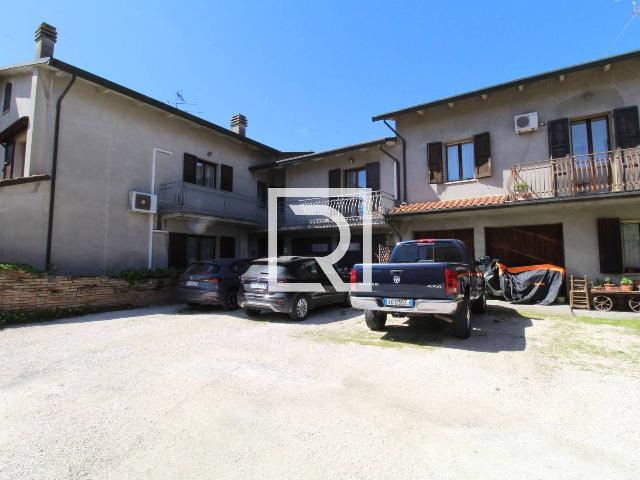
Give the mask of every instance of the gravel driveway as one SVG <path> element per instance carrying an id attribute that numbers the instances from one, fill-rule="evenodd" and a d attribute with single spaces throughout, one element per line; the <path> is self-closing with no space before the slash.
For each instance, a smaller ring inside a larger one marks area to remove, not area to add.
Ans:
<path id="1" fill-rule="evenodd" d="M 176 314 L 180 306 L 110 313 L 0 331 L 0 479 L 50 478 L 403 478 L 581 478 L 637 478 L 640 470 L 640 331 L 636 320 L 628 327 L 603 325 L 596 319 L 531 318 L 539 315 L 493 305 L 488 314 L 479 318 L 471 340 L 454 340 L 439 321 L 409 325 L 393 318 L 386 332 L 370 333 L 356 310 L 332 308 L 316 312 L 304 323 L 291 323 L 271 314 L 247 320 L 241 312 L 201 311 Z"/>

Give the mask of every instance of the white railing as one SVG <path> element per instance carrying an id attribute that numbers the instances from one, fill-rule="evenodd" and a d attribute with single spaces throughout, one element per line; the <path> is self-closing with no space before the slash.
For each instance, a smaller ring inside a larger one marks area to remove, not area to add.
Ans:
<path id="1" fill-rule="evenodd" d="M 201 186 L 185 182 L 173 182 L 161 186 L 158 196 L 160 210 L 162 214 L 178 213 L 210 216 L 244 222 L 258 223 L 261 214 L 257 198 L 252 197 Z"/>
<path id="2" fill-rule="evenodd" d="M 600 153 L 571 156 L 543 161 L 517 164 L 512 167 L 511 176 L 508 187 L 513 201 L 517 201 L 561 197 L 572 197 L 593 194 L 602 194 L 640 190 L 640 148 L 629 148 Z"/>

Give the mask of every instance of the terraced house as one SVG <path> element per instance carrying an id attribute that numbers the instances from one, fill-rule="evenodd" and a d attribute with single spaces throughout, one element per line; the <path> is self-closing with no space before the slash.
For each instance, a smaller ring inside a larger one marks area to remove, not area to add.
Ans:
<path id="1" fill-rule="evenodd" d="M 43 23 L 36 32 L 36 60 L 0 69 L 3 109 L 0 119 L 0 141 L 5 162 L 0 183 L 0 259 L 73 273 L 95 273 L 137 267 L 181 267 L 196 259 L 265 255 L 267 251 L 267 193 L 269 187 L 369 187 L 372 192 L 368 197 L 306 198 L 287 199 L 278 204 L 279 252 L 287 254 L 320 256 L 332 251 L 338 240 L 337 227 L 324 219 L 294 215 L 289 204 L 327 202 L 346 216 L 353 230 L 349 251 L 339 266 L 347 268 L 362 258 L 362 225 L 365 206 L 372 209 L 373 250 L 378 257 L 398 239 L 451 237 L 463 240 L 476 256 L 492 255 L 511 265 L 555 263 L 577 274 L 640 274 L 640 130 L 637 111 L 640 100 L 640 51 L 554 71 L 376 116 L 390 128 L 388 137 L 322 152 L 286 152 L 248 138 L 246 117 L 234 114 L 229 130 L 53 58 L 56 30 Z"/>

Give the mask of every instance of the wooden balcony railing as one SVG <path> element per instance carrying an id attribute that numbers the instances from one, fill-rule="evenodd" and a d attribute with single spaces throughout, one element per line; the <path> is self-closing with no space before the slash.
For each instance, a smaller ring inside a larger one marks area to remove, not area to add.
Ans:
<path id="1" fill-rule="evenodd" d="M 640 189 L 640 147 L 591 154 L 571 156 L 544 161 L 525 163 L 513 165 L 508 186 L 512 201 L 520 201 L 560 197 L 571 197 L 618 192 L 636 191 Z"/>

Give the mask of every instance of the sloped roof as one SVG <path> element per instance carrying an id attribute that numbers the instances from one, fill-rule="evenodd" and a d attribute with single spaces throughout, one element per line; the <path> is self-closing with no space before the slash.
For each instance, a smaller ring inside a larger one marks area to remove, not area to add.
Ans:
<path id="1" fill-rule="evenodd" d="M 435 201 L 402 204 L 389 212 L 389 215 L 402 215 L 427 213 L 435 211 L 464 209 L 468 208 L 504 204 L 509 200 L 509 195 L 500 195 L 486 196 Z"/>

